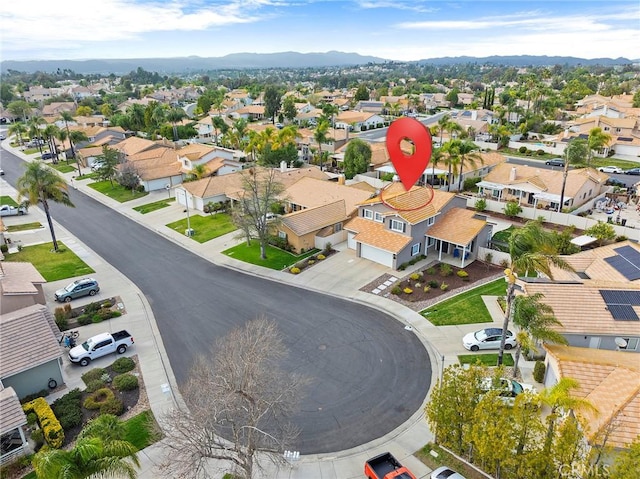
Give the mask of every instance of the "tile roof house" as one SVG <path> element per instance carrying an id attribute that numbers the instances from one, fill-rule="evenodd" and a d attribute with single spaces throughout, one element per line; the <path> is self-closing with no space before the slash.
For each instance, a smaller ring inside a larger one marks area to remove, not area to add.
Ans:
<path id="1" fill-rule="evenodd" d="M 182 165 L 178 160 L 178 156 L 175 149 L 166 147 L 155 147 L 150 149 L 141 151 L 128 156 L 126 159 L 134 165 L 140 179 L 140 184 L 144 185 L 145 191 L 153 191 L 167 189 L 171 188 L 182 183 L 183 177 Z"/>
<path id="2" fill-rule="evenodd" d="M 63 351 L 58 341 L 60 332 L 55 323 L 53 316 L 46 306 L 39 304 L 35 304 L 0 316 L 0 336 L 2 340 L 0 344 L 0 381 L 4 387 L 12 387 L 20 398 L 47 388 L 50 379 L 54 379 L 59 384 L 63 384 L 63 379 L 61 367 Z"/>
<path id="3" fill-rule="evenodd" d="M 563 378 L 572 378 L 578 382 L 579 387 L 571 393 L 574 397 L 586 399 L 597 409 L 598 413 L 586 412 L 577 413 L 583 416 L 587 425 L 586 435 L 591 445 L 601 445 L 606 434 L 606 445 L 616 448 L 627 448 L 640 434 L 640 362 L 636 356 L 617 351 L 596 350 L 558 345 L 544 345 L 547 352 L 546 361 L 545 386 L 550 387 Z"/>
<path id="4" fill-rule="evenodd" d="M 60 116 L 62 112 L 75 112 L 76 108 L 76 104 L 73 102 L 53 102 L 43 106 L 42 111 L 43 117 L 56 117 Z"/>
<path id="5" fill-rule="evenodd" d="M 522 206 L 543 207 L 547 209 L 557 210 L 560 200 L 563 178 L 563 171 L 559 170 L 537 168 L 533 166 L 509 164 L 505 162 L 495 166 L 477 185 L 480 193 L 489 198 L 501 201 L 516 201 Z M 565 187 L 564 208 L 570 208 L 577 207 L 586 203 L 605 192 L 608 187 L 605 184 L 609 176 L 592 168 L 569 169 Z"/>
<path id="6" fill-rule="evenodd" d="M 46 299 L 42 285 L 47 282 L 31 263 L 21 262 L 2 262 L 0 265 L 0 314 L 6 314 L 35 304 L 46 305 Z"/>
<path id="7" fill-rule="evenodd" d="M 28 442 L 22 429 L 27 423 L 27 419 L 16 393 L 12 387 L 4 388 L 0 383 L 0 442 L 1 446 L 0 451 L 0 465 L 8 463 L 23 455 L 30 453 Z"/>
<path id="8" fill-rule="evenodd" d="M 383 125 L 385 122 L 384 118 L 377 114 L 367 112 L 355 111 L 348 110 L 350 111 L 343 111 L 336 117 L 335 128 L 346 129 L 353 127 L 354 131 L 360 131 L 375 128 L 379 125 Z"/>
<path id="9" fill-rule="evenodd" d="M 541 278 L 520 278 L 518 282 L 524 294 L 531 295 L 538 293 L 544 294 L 543 302 L 552 307 L 554 314 L 563 326 L 557 329 L 567 340 L 571 346 L 640 352 L 640 246 L 630 241 L 624 241 L 580 252 L 563 258 L 574 270 L 564 271 L 557 268 L 553 269 L 553 281 Z"/>
<path id="10" fill-rule="evenodd" d="M 446 255 L 459 259 L 462 267 L 476 258 L 479 247 L 486 245 L 491 235 L 491 227 L 484 218 L 466 209 L 466 200 L 451 193 L 424 187 L 414 186 L 410 191 L 406 191 L 400 182 L 395 182 L 383 190 L 376 196 L 360 204 L 357 216 L 345 225 L 348 235 L 348 247 L 355 250 L 357 256 L 365 258 L 395 269 L 419 255 L 434 256 L 441 260 Z"/>

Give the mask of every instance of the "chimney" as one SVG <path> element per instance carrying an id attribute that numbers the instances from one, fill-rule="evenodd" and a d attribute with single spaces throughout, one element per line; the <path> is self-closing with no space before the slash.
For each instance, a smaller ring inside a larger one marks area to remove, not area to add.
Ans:
<path id="1" fill-rule="evenodd" d="M 509 181 L 515 181 L 517 177 L 517 171 L 516 167 L 512 167 L 510 173 L 509 177 Z"/>
<path id="2" fill-rule="evenodd" d="M 345 183 L 345 175 L 342 174 L 338 176 L 338 184 L 340 185 L 344 185 Z"/>

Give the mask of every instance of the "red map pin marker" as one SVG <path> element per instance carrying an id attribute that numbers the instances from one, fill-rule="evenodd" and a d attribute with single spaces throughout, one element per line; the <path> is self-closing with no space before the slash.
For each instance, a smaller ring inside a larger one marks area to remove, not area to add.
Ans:
<path id="1" fill-rule="evenodd" d="M 432 152 L 432 140 L 430 132 L 428 128 L 416 119 L 407 117 L 403 117 L 392 122 L 388 129 L 386 139 L 386 146 L 393 165 L 406 191 L 408 191 L 412 188 L 423 173 L 429 164 Z M 405 139 L 410 140 L 414 146 L 414 152 L 410 155 L 406 155 L 401 148 L 401 142 Z"/>

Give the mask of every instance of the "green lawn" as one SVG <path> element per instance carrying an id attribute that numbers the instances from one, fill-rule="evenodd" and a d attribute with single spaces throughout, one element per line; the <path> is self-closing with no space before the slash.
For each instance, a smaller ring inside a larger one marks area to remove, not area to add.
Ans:
<path id="1" fill-rule="evenodd" d="M 134 210 L 139 212 L 142 214 L 146 214 L 153 211 L 164 208 L 169 206 L 171 202 L 175 201 L 175 198 L 168 198 L 162 200 L 138 206 L 133 208 Z"/>
<path id="2" fill-rule="evenodd" d="M 195 232 L 192 238 L 200 243 L 202 243 L 236 230 L 236 226 L 233 224 L 229 215 L 222 213 L 206 216 L 196 215 L 191 215 L 189 219 L 190 226 Z M 166 226 L 184 235 L 187 228 L 187 219 L 185 215 L 184 219 L 168 224 Z"/>
<path id="3" fill-rule="evenodd" d="M 53 243 L 48 243 L 23 247 L 21 251 L 9 254 L 5 254 L 5 261 L 22 262 L 30 262 L 48 282 L 94 273 L 94 270 L 86 264 L 60 241 L 58 241 L 59 249 L 57 253 L 53 253 Z"/>
<path id="4" fill-rule="evenodd" d="M 0 204 L 3 205 L 8 205 L 16 207 L 18 206 L 18 203 L 12 198 L 9 196 L 4 195 L 0 196 Z"/>
<path id="5" fill-rule="evenodd" d="M 60 162 L 56 164 L 50 163 L 49 162 L 49 166 L 55 169 L 61 173 L 70 173 L 76 171 L 77 171 L 77 167 L 74 165 L 70 163 L 71 164 L 66 164 L 66 162 Z"/>
<path id="6" fill-rule="evenodd" d="M 134 445 L 139 451 L 156 442 L 160 439 L 156 422 L 151 410 L 147 410 L 125 421 L 126 433 L 125 439 Z"/>
<path id="7" fill-rule="evenodd" d="M 475 364 L 480 363 L 480 364 L 492 367 L 497 365 L 498 353 L 487 353 L 483 354 L 477 353 L 479 354 L 474 354 L 458 355 L 458 359 L 461 364 Z M 514 366 L 514 360 L 512 354 L 504 352 L 506 353 L 503 356 L 503 364 L 506 366 Z"/>
<path id="8" fill-rule="evenodd" d="M 426 318 L 433 324 L 437 326 L 448 325 L 454 325 L 491 322 L 492 319 L 483 302 L 481 295 L 502 296 L 506 294 L 506 284 L 504 279 L 500 278 L 489 283 L 465 292 L 435 305 L 420 312 L 420 314 Z"/>
<path id="9" fill-rule="evenodd" d="M 101 193 L 121 203 L 146 196 L 149 193 L 145 191 L 140 192 L 135 189 L 132 193 L 131 189 L 125 188 L 114 181 L 113 186 L 110 181 L 106 180 L 107 181 L 102 181 L 91 183 L 88 186 Z"/>
<path id="10" fill-rule="evenodd" d="M 16 225 L 6 226 L 8 232 L 12 232 L 23 231 L 27 230 L 38 229 L 42 227 L 42 224 L 39 222 L 31 222 L 33 223 L 29 223 Z"/>
<path id="11" fill-rule="evenodd" d="M 258 241 L 252 240 L 250 247 L 244 242 L 236 246 L 223 251 L 223 254 L 248 263 L 257 265 L 276 270 L 282 270 L 307 257 L 317 252 L 317 250 L 313 250 L 297 256 L 282 250 L 267 245 L 266 250 L 266 254 L 267 258 L 264 260 L 260 258 L 260 249 Z"/>
<path id="12" fill-rule="evenodd" d="M 91 173 L 84 174 L 75 177 L 75 180 L 96 179 L 98 178 L 98 177 L 97 173 L 93 172 Z"/>

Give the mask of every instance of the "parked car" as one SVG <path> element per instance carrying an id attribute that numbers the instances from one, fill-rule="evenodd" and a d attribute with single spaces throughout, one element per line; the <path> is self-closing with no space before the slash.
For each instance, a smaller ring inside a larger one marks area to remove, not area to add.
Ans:
<path id="1" fill-rule="evenodd" d="M 610 173 L 623 173 L 622 169 L 616 166 L 604 166 L 606 167 L 601 167 L 597 168 L 599 172 Z"/>
<path id="2" fill-rule="evenodd" d="M 134 344 L 134 340 L 130 333 L 125 330 L 112 333 L 105 333 L 99 334 L 90 338 L 86 341 L 70 350 L 69 354 L 69 358 L 71 362 L 80 364 L 82 366 L 87 366 L 91 360 L 116 352 L 119 354 L 125 353 L 128 347 Z"/>
<path id="3" fill-rule="evenodd" d="M 16 207 L 11 205 L 0 205 L 0 217 L 9 216 L 23 215 L 27 213 L 27 209 L 25 207 L 21 206 Z"/>
<path id="4" fill-rule="evenodd" d="M 640 168 L 632 168 L 625 171 L 623 172 L 628 175 L 633 175 L 640 176 Z"/>
<path id="5" fill-rule="evenodd" d="M 5 174 L 3 169 L 1 167 L 0 169 L 0 176 L 3 176 Z"/>
<path id="6" fill-rule="evenodd" d="M 430 478 L 433 479 L 466 479 L 462 475 L 454 471 L 447 467 L 443 466 L 438 468 L 431 473 Z"/>
<path id="7" fill-rule="evenodd" d="M 610 177 L 605 183 L 606 185 L 613 186 L 617 186 L 622 188 L 626 188 L 626 183 L 623 181 L 619 179 L 612 177 Z"/>
<path id="8" fill-rule="evenodd" d="M 103 167 L 104 166 L 104 162 L 99 160 L 92 163 L 91 168 L 94 171 L 96 171 Z"/>
<path id="9" fill-rule="evenodd" d="M 73 299 L 89 295 L 94 296 L 100 289 L 98 282 L 92 278 L 85 278 L 83 279 L 77 280 L 71 283 L 66 287 L 56 291 L 55 294 L 55 300 L 59 302 L 69 302 Z"/>
<path id="10" fill-rule="evenodd" d="M 55 157 L 54 153 L 50 152 L 45 152 L 41 155 L 41 159 L 44 160 L 54 159 Z"/>
<path id="11" fill-rule="evenodd" d="M 563 159 L 561 158 L 556 158 L 554 159 L 548 160 L 544 163 L 547 165 L 551 166 L 564 167 L 565 164 Z"/>
<path id="12" fill-rule="evenodd" d="M 482 381 L 481 386 L 482 393 L 494 390 L 498 391 L 499 397 L 505 404 L 513 406 L 516 397 L 526 391 L 535 392 L 535 387 L 528 384 L 521 383 L 515 380 L 502 377 L 498 378 L 487 377 Z"/>
<path id="13" fill-rule="evenodd" d="M 474 352 L 483 349 L 499 349 L 502 337 L 502 328 L 487 328 L 467 334 L 463 338 L 463 344 L 465 348 Z M 514 334 L 508 330 L 506 337 L 505 349 L 509 350 L 516 346 L 517 344 Z"/>

